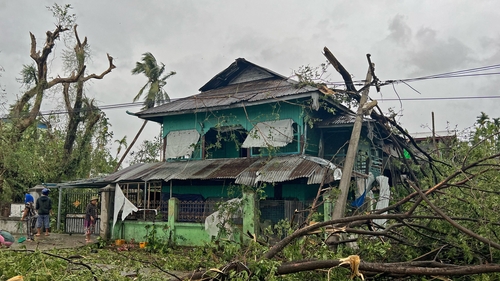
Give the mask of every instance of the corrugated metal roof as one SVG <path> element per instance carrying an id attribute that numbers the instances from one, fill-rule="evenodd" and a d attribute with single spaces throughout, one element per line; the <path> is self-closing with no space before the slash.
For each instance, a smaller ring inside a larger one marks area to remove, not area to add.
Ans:
<path id="1" fill-rule="evenodd" d="M 142 118 L 147 118 L 148 116 L 160 114 L 165 115 L 187 111 L 200 112 L 215 108 L 224 108 L 243 103 L 256 102 L 273 99 L 282 99 L 286 97 L 315 92 L 317 92 L 316 88 L 309 86 L 298 88 L 297 83 L 291 80 L 286 80 L 273 78 L 271 79 L 260 80 L 231 85 L 221 88 L 206 91 L 199 94 L 177 100 L 135 114 Z"/>
<path id="2" fill-rule="evenodd" d="M 108 181 L 115 182 L 163 180 L 163 181 L 196 179 L 200 180 L 223 179 L 234 179 L 237 184 L 241 184 L 253 186 L 261 182 L 273 183 L 289 181 L 300 178 L 308 178 L 308 184 L 320 184 L 326 172 L 326 178 L 325 183 L 333 181 L 333 171 L 335 167 L 331 162 L 320 158 L 308 156 L 296 155 L 268 158 L 239 158 L 198 160 L 178 162 L 165 162 L 142 164 L 135 165 L 113 174 L 104 179 Z"/>

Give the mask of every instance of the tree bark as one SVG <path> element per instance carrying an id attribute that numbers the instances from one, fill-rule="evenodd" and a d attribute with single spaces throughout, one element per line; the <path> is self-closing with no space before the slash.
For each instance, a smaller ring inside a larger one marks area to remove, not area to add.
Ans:
<path id="1" fill-rule="evenodd" d="M 424 261 L 420 262 L 384 263 L 373 263 L 361 262 L 359 266 L 360 272 L 383 273 L 390 276 L 412 276 L 460 276 L 496 272 L 500 272 L 500 264 L 487 264 L 471 266 L 461 266 L 449 265 L 433 261 Z M 331 268 L 338 266 L 340 264 L 340 260 L 319 260 L 315 261 L 304 261 L 290 262 L 283 264 L 278 267 L 277 274 L 281 275 L 306 271 Z"/>

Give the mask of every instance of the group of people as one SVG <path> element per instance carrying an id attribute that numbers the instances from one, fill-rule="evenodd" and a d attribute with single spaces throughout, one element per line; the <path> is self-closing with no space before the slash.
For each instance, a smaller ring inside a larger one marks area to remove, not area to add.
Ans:
<path id="1" fill-rule="evenodd" d="M 42 195 L 35 201 L 32 195 L 27 192 L 25 196 L 25 208 L 21 220 L 26 222 L 26 241 L 34 241 L 35 236 L 42 236 L 42 228 L 43 226 L 45 236 L 49 236 L 50 224 L 50 216 L 52 213 L 52 202 L 48 195 L 50 191 L 46 187 L 42 191 Z M 96 223 L 98 216 L 98 212 L 97 207 L 98 197 L 94 196 L 86 207 L 85 213 L 84 226 L 85 235 L 86 237 L 85 242 L 89 243 L 92 242 L 90 235 L 94 232 Z M 14 237 L 8 232 L 0 229 L 0 246 L 4 246 L 8 247 L 14 243 Z"/>

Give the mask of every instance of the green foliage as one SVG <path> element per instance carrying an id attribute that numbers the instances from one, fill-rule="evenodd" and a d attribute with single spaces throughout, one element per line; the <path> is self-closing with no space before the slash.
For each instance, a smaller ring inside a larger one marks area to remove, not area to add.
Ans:
<path id="1" fill-rule="evenodd" d="M 37 70 L 34 63 L 33 65 L 33 63 L 29 65 L 24 64 L 20 74 L 21 76 L 22 77 L 18 79 L 18 83 L 19 82 L 27 88 L 29 88 L 33 85 L 38 83 L 37 78 Z"/>
<path id="2" fill-rule="evenodd" d="M 0 121 L 0 190 L 0 201 L 21 201 L 23 193 L 29 188 L 41 183 L 66 181 L 97 176 L 111 171 L 116 161 L 110 154 L 108 145 L 113 135 L 109 129 L 110 125 L 107 116 L 95 106 L 92 99 L 86 97 L 83 93 L 84 81 L 79 81 L 57 89 L 58 90 L 66 89 L 67 107 L 68 115 L 39 115 L 38 109 L 43 99 L 47 99 L 45 91 L 49 90 L 46 74 L 47 66 L 45 61 L 39 65 L 24 65 L 19 81 L 26 86 L 26 92 L 10 108 L 9 117 Z M 62 5 L 54 4 L 49 10 L 63 29 L 56 29 L 57 33 L 68 34 L 68 42 L 76 42 L 75 34 L 71 32 L 64 33 L 65 28 L 70 29 L 75 24 L 76 16 L 70 12 L 71 5 Z M 67 73 L 77 72 L 83 66 L 84 60 L 88 55 L 86 40 L 82 47 L 86 50 L 79 50 L 72 45 L 63 50 L 62 61 L 67 64 Z M 76 103 L 71 109 L 71 102 Z M 59 35 L 51 39 L 57 40 Z M 47 36 L 54 33 L 47 32 Z M 30 116 L 37 116 L 33 120 Z"/>
<path id="3" fill-rule="evenodd" d="M 136 67 L 132 71 L 133 76 L 134 75 L 143 73 L 148 79 L 148 82 L 143 86 L 139 92 L 134 98 L 134 102 L 138 100 L 142 97 L 144 90 L 148 89 L 147 93 L 144 98 L 143 105 L 144 105 L 142 109 L 146 109 L 151 108 L 156 105 L 160 105 L 170 100 L 168 94 L 163 88 L 167 84 L 166 80 L 172 76 L 176 74 L 174 71 L 164 74 L 165 70 L 165 65 L 162 63 L 158 64 L 155 57 L 150 53 L 148 52 L 143 54 L 142 58 L 142 62 L 136 62 Z"/>
<path id="4" fill-rule="evenodd" d="M 151 163 L 160 161 L 160 153 L 162 150 L 162 141 L 159 136 L 155 136 L 153 140 L 144 140 L 138 149 L 138 151 L 133 151 L 129 154 L 133 157 L 130 161 L 130 165 L 138 163 Z"/>
<path id="5" fill-rule="evenodd" d="M 168 229 L 168 225 L 164 224 L 160 227 L 158 224 L 152 223 L 154 224 L 149 224 L 145 226 L 147 233 L 144 237 L 146 242 L 147 242 L 146 249 L 151 252 L 163 254 L 169 253 L 169 250 L 173 247 L 174 243 L 170 238 Z"/>

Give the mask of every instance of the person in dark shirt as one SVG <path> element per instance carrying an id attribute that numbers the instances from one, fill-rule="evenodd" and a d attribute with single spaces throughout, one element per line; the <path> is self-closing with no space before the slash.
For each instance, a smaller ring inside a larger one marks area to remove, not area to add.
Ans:
<path id="1" fill-rule="evenodd" d="M 34 231 L 36 226 L 36 222 L 37 218 L 35 209 L 34 200 L 33 196 L 28 193 L 26 193 L 25 198 L 25 207 L 21 220 L 26 220 L 26 224 L 27 228 L 26 229 L 27 241 L 33 241 L 34 239 Z"/>
<path id="2" fill-rule="evenodd" d="M 36 236 L 40 236 L 41 234 L 41 229 L 42 225 L 44 226 L 45 230 L 45 235 L 49 237 L 50 219 L 50 215 L 52 212 L 52 203 L 49 197 L 48 198 L 49 190 L 50 189 L 44 188 L 42 191 L 42 196 L 37 199 L 35 209 L 36 209 L 38 213 L 38 217 L 36 222 L 37 232 Z"/>
<path id="3" fill-rule="evenodd" d="M 86 212 L 84 222 L 84 228 L 86 236 L 86 242 L 88 243 L 92 242 L 90 237 L 93 232 L 94 232 L 97 219 L 97 206 L 98 198 L 99 197 L 95 196 L 93 197 L 92 197 L 90 202 L 87 206 L 86 208 Z"/>

